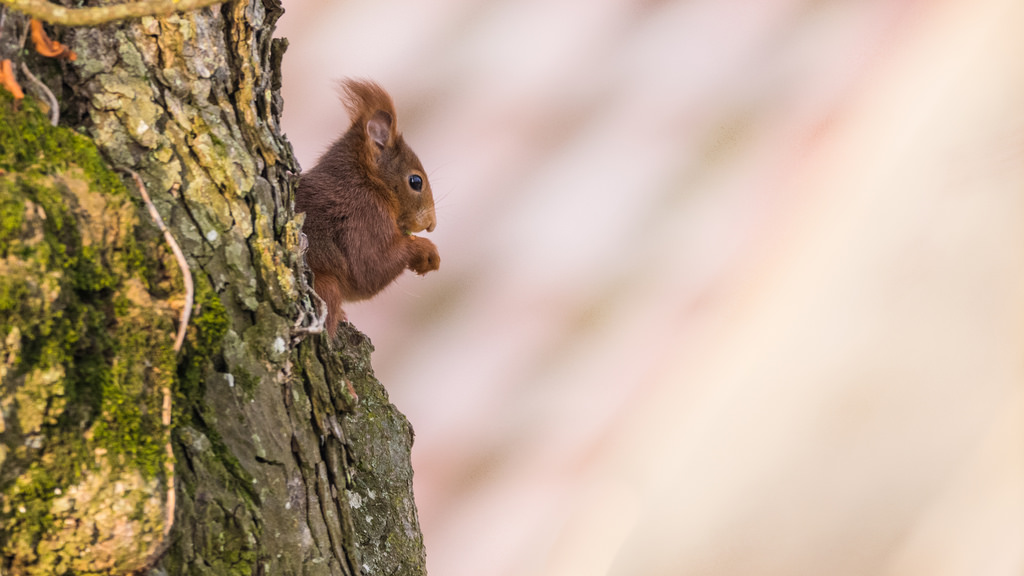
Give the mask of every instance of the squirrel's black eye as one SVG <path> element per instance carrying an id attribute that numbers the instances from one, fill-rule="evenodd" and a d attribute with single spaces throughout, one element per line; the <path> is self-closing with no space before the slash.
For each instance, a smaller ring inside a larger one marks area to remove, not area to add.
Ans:
<path id="1" fill-rule="evenodd" d="M 413 174 L 409 176 L 408 181 L 411 188 L 416 191 L 421 191 L 423 183 L 422 178 L 418 175 Z"/>

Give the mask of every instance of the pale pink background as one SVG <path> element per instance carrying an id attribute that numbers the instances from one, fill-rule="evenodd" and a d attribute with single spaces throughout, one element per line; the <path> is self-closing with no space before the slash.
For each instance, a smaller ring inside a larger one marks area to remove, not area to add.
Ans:
<path id="1" fill-rule="evenodd" d="M 400 124 L 428 170 L 437 202 L 441 270 L 424 278 L 407 275 L 372 302 L 348 306 L 349 317 L 374 340 L 376 372 L 416 428 L 416 493 L 433 576 L 780 574 L 1017 575 L 1024 572 L 1024 3 L 1017 0 L 519 1 L 287 0 L 279 34 L 292 41 L 284 63 L 285 130 L 306 168 L 348 124 L 332 83 L 343 75 L 371 77 L 393 92 Z"/>

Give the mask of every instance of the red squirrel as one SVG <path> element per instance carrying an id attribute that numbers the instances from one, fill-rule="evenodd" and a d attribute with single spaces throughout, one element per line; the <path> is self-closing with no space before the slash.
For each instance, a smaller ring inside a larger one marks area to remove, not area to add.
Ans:
<path id="1" fill-rule="evenodd" d="M 343 99 L 352 120 L 351 126 L 320 158 L 314 167 L 301 175 L 295 198 L 295 212 L 305 212 L 304 232 L 308 241 L 306 261 L 314 275 L 313 289 L 327 304 L 326 330 L 333 337 L 340 321 L 347 320 L 341 303 L 370 298 L 382 290 L 407 268 L 421 275 L 439 268 L 440 259 L 437 248 L 430 240 L 412 235 L 417 232 L 434 230 L 436 222 L 433 198 L 427 177 L 419 160 L 398 131 L 396 113 L 391 97 L 374 82 L 347 79 L 342 82 Z"/>

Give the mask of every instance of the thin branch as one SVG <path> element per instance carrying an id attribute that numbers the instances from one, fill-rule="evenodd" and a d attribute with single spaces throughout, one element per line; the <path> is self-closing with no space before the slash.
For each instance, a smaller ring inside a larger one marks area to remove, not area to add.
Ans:
<path id="1" fill-rule="evenodd" d="M 180 247 L 158 213 L 140 176 L 134 170 L 123 169 L 130 174 L 139 189 L 140 194 L 152 219 L 162 233 L 175 256 L 182 273 L 186 292 L 184 306 L 181 314 L 178 331 L 174 346 L 175 353 L 179 352 L 183 344 L 194 300 L 194 286 L 190 268 Z M 176 504 L 174 458 L 170 435 L 172 420 L 172 395 L 169 386 L 163 386 L 162 423 L 167 432 L 167 441 L 165 445 L 166 458 L 164 463 L 166 478 L 166 503 L 162 542 L 147 558 L 146 565 L 151 566 L 160 557 L 170 544 L 169 534 L 173 525 Z"/>
<path id="2" fill-rule="evenodd" d="M 28 37 L 31 23 L 31 19 L 30 21 L 26 22 L 22 30 L 22 32 L 17 45 L 24 49 L 26 41 Z M 4 2 L 4 0 L 0 0 L 0 2 Z"/>
<path id="3" fill-rule="evenodd" d="M 163 534 L 165 541 L 169 535 L 174 519 L 175 500 L 174 479 L 174 460 L 173 447 L 170 440 L 170 431 L 172 416 L 172 397 L 169 386 L 165 386 L 161 388 L 163 393 L 162 418 L 162 423 L 168 432 L 168 440 L 165 446 L 166 456 L 165 465 L 165 469 L 167 476 L 167 508 Z"/>
<path id="4" fill-rule="evenodd" d="M 184 307 L 181 313 L 177 336 L 174 346 L 174 351 L 177 352 L 181 349 L 185 336 L 192 309 L 194 296 L 194 289 L 193 280 L 190 269 L 182 251 L 157 211 L 150 198 L 140 176 L 135 172 L 129 169 L 123 169 L 133 177 L 152 219 L 164 236 L 172 251 L 182 272 L 185 289 L 185 300 Z"/>
<path id="5" fill-rule="evenodd" d="M 141 0 L 112 5 L 95 7 L 68 8 L 43 0 L 0 0 L 0 2 L 9 6 L 13 9 L 48 23 L 69 26 L 93 26 L 114 21 L 151 16 L 163 16 L 197 9 L 220 3 L 225 0 Z"/>
<path id="6" fill-rule="evenodd" d="M 175 478 L 173 447 L 171 440 L 171 432 L 172 398 L 169 386 L 162 386 L 163 397 L 162 420 L 166 430 L 167 438 L 165 445 L 166 457 L 164 463 L 166 478 L 166 498 L 165 515 L 161 541 L 150 553 L 145 560 L 144 565 L 147 569 L 153 566 L 169 547 L 171 543 L 169 536 L 173 526 L 176 503 Z M 144 573 L 141 569 L 138 573 Z"/>
<path id="7" fill-rule="evenodd" d="M 50 109 L 50 120 L 52 126 L 57 126 L 59 122 L 59 106 L 55 96 L 47 86 L 33 74 L 24 62 L 21 62 L 21 71 L 41 90 L 49 101 Z"/>

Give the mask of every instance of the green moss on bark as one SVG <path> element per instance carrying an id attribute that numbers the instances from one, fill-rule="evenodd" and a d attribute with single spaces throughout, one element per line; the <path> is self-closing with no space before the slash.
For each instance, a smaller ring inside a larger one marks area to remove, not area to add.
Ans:
<path id="1" fill-rule="evenodd" d="M 12 574 L 113 574 L 140 567 L 162 542 L 166 522 L 164 469 L 168 432 L 161 423 L 162 391 L 175 385 L 175 358 L 172 348 L 175 311 L 168 299 L 153 295 L 168 292 L 160 248 L 144 252 L 137 241 L 138 209 L 118 176 L 109 170 L 90 140 L 68 129 L 53 127 L 30 100 L 16 109 L 8 96 L 0 92 L 0 353 L 0 567 Z"/>

